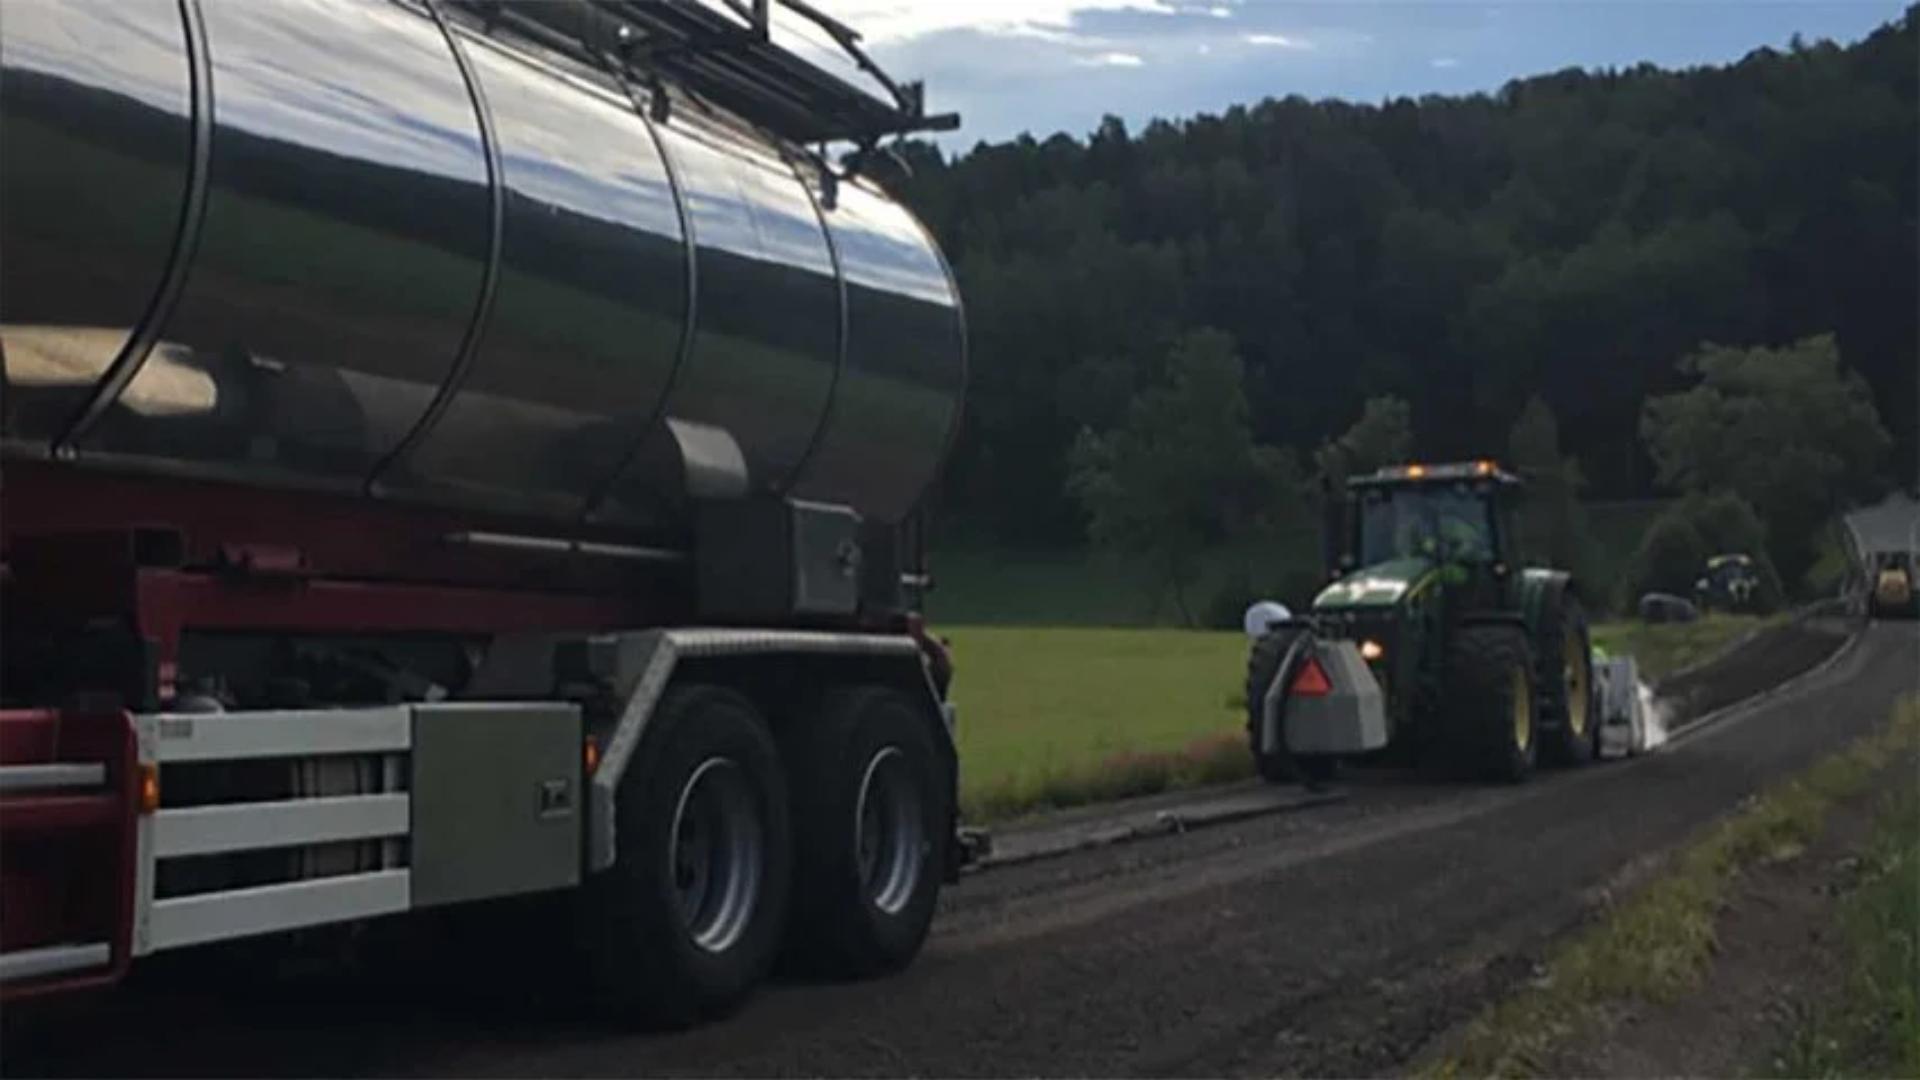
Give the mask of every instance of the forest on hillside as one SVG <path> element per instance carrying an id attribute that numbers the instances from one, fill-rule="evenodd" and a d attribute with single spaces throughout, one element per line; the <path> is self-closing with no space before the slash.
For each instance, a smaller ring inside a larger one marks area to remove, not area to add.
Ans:
<path id="1" fill-rule="evenodd" d="M 1592 498 L 1640 498 L 1662 487 L 1639 426 L 1645 400 L 1691 385 L 1679 361 L 1705 344 L 1766 347 L 1831 333 L 1844 364 L 1865 378 L 1893 445 L 1884 479 L 1908 482 L 1916 451 L 1916 106 L 1917 6 L 1861 42 L 1760 48 L 1735 64 L 1680 70 L 1567 71 L 1511 82 L 1493 94 L 1356 104 L 1285 97 L 1133 131 L 1111 117 L 1086 139 L 1025 137 L 948 157 L 928 143 L 901 148 L 912 175 L 893 183 L 941 237 L 968 302 L 971 366 L 967 420 L 940 498 L 945 529 L 996 544 L 1079 544 L 1088 524 L 1069 487 L 1076 438 L 1119 425 L 1140 393 L 1163 378 L 1173 344 L 1204 327 L 1224 333 L 1241 360 L 1253 439 L 1306 456 L 1354 423 L 1367 399 L 1390 395 L 1410 402 L 1415 454 L 1440 458 L 1499 453 L 1529 400 L 1543 398 Z"/>

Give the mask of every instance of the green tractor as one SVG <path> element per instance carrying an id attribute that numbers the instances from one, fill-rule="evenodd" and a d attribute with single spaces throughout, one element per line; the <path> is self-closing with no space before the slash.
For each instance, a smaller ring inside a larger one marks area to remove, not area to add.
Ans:
<path id="1" fill-rule="evenodd" d="M 1274 620 L 1252 646 L 1247 672 L 1248 731 L 1255 762 L 1264 779 L 1321 782 L 1330 778 L 1342 759 L 1365 755 L 1421 764 L 1440 762 L 1483 778 L 1518 782 L 1540 762 L 1576 766 L 1596 757 L 1600 724 L 1586 613 L 1577 586 L 1567 571 L 1526 567 L 1518 550 L 1515 506 L 1522 483 L 1489 460 L 1458 464 L 1397 466 L 1348 481 L 1344 500 L 1329 494 L 1326 536 L 1331 582 L 1316 596 L 1306 617 Z"/>

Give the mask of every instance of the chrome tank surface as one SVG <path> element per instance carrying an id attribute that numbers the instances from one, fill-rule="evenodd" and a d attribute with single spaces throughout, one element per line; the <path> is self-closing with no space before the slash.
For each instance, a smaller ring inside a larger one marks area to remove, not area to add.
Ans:
<path id="1" fill-rule="evenodd" d="M 6 0 L 0 39 L 0 332 L 5 378 L 0 414 L 7 456 L 70 459 L 83 467 L 180 475 L 644 529 L 677 526 L 690 496 L 778 494 L 844 503 L 883 522 L 908 514 L 939 467 L 958 419 L 965 345 L 958 295 L 937 248 L 907 210 L 864 181 L 822 185 L 817 165 L 791 146 L 677 98 L 664 121 L 649 115 L 650 91 L 482 24 L 463 9 L 410 0 Z"/>

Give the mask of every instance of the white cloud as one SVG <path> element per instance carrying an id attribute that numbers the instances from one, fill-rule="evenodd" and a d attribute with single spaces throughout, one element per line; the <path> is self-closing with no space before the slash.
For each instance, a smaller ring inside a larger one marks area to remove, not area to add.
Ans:
<path id="1" fill-rule="evenodd" d="M 1210 44 L 1203 42 L 1197 46 L 1196 51 L 1202 55 L 1207 55 L 1212 52 L 1212 48 Z"/>
<path id="2" fill-rule="evenodd" d="M 1458 67 L 1460 62 L 1457 58 L 1449 57 L 1435 57 L 1430 62 L 1432 67 L 1438 69 L 1449 69 Z"/>
<path id="3" fill-rule="evenodd" d="M 1144 59 L 1136 54 L 1114 51 L 1077 59 L 1075 63 L 1085 66 L 1139 67 L 1144 65 Z"/>
<path id="4" fill-rule="evenodd" d="M 923 36 L 945 30 L 968 29 L 990 34 L 1061 33 L 1070 30 L 1077 14 L 1104 11 L 1175 15 L 1179 11 L 1166 0 L 844 0 L 820 4 L 838 20 L 857 29 L 869 44 L 881 44 Z"/>
<path id="5" fill-rule="evenodd" d="M 1215 6 L 1207 9 L 1207 14 L 1217 18 L 1230 18 L 1233 14 L 1230 8 L 1222 6 Z"/>
<path id="6" fill-rule="evenodd" d="M 1252 33 L 1243 35 L 1242 40 L 1250 45 L 1300 50 L 1312 49 L 1312 44 L 1305 39 L 1274 33 Z"/>

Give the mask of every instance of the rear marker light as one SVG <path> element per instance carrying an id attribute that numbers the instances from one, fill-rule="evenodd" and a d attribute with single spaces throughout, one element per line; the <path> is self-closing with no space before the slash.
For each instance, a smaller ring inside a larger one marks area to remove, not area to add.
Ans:
<path id="1" fill-rule="evenodd" d="M 138 809 L 141 814 L 151 814 L 157 811 L 160 805 L 160 789 L 157 765 L 152 763 L 143 763 L 138 766 Z"/>
<path id="2" fill-rule="evenodd" d="M 1290 693 L 1297 696 L 1313 697 L 1326 696 L 1332 692 L 1332 684 L 1325 671 L 1316 658 L 1309 656 L 1291 681 Z"/>

